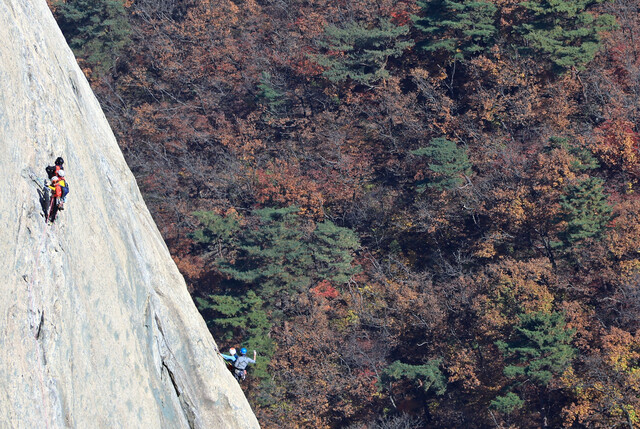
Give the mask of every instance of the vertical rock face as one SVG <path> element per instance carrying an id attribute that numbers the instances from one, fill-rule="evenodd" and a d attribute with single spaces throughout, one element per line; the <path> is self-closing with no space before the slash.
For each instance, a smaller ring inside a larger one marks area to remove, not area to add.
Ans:
<path id="1" fill-rule="evenodd" d="M 243 393 L 217 354 L 215 344 L 187 292 L 186 287 L 144 203 L 98 103 L 43 0 L 0 0 L 0 170 L 5 178 L 4 197 L 0 199 L 0 246 L 3 256 L 0 302 L 0 427 L 31 428 L 177 428 L 184 427 L 209 428 L 259 427 Z M 46 165 L 63 155 L 70 187 L 67 205 L 54 225 L 46 227 L 39 195 Z"/>

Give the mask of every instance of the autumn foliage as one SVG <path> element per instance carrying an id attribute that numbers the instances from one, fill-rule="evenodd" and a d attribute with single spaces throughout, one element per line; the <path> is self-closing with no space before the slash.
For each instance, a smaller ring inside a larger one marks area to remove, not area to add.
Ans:
<path id="1" fill-rule="evenodd" d="M 149 207 L 219 346 L 257 347 L 261 362 L 243 386 L 264 428 L 547 427 L 635 427 L 640 425 L 640 105 L 640 13 L 634 0 L 529 1 L 377 0 L 332 1 L 194 0 L 105 0 L 94 14 L 108 14 L 119 38 L 101 42 L 104 32 L 72 32 L 74 11 L 87 1 L 69 0 L 52 3 L 98 96 Z"/>

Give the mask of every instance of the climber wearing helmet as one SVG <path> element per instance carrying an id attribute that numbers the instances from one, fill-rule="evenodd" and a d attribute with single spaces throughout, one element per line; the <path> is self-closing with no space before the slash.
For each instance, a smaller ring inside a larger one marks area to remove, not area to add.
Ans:
<path id="1" fill-rule="evenodd" d="M 58 173 L 58 171 L 64 169 L 64 161 L 62 157 L 58 157 L 55 161 L 54 163 L 55 165 L 55 172 Z"/>
<path id="2" fill-rule="evenodd" d="M 60 183 L 60 179 L 56 176 L 55 176 L 51 179 L 51 184 L 47 186 L 52 192 L 52 198 L 60 198 L 62 195 L 62 191 Z"/>
<path id="3" fill-rule="evenodd" d="M 234 376 L 238 381 L 246 379 L 246 367 L 250 364 L 255 364 L 256 360 L 257 354 L 255 350 L 253 352 L 255 358 L 252 359 L 246 356 L 247 352 L 247 349 L 243 347 L 240 351 L 240 356 L 235 360 L 234 364 Z"/>
<path id="4" fill-rule="evenodd" d="M 236 349 L 232 347 L 232 348 L 229 349 L 229 355 L 227 355 L 220 353 L 220 354 L 223 358 L 226 361 L 233 362 L 237 359 L 236 350 Z"/>
<path id="5" fill-rule="evenodd" d="M 64 162 L 63 158 L 59 157 L 55 160 L 55 162 L 53 166 L 47 166 L 45 169 L 47 173 L 49 179 L 52 179 L 53 176 L 57 175 L 59 171 L 64 169 Z"/>
<path id="6" fill-rule="evenodd" d="M 59 182 L 62 189 L 62 196 L 60 202 L 59 209 L 63 210 L 63 205 L 66 201 L 66 197 L 69 191 L 68 185 L 65 177 L 65 173 L 64 170 L 58 170 L 57 173 L 57 177 L 59 178 Z"/>
<path id="7" fill-rule="evenodd" d="M 68 183 L 65 176 L 64 167 L 64 161 L 62 157 L 58 157 L 55 161 L 53 166 L 48 166 L 45 168 L 48 178 L 44 180 L 45 187 L 51 190 L 50 202 L 46 204 L 48 207 L 45 214 L 46 220 L 53 222 L 59 209 L 63 211 L 67 193 L 69 192 Z"/>

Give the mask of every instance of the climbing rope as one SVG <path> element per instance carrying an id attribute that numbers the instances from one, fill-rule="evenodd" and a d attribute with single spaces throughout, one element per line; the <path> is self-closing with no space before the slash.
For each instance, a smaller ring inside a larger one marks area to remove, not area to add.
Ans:
<path id="1" fill-rule="evenodd" d="M 223 360 L 230 368 L 233 367 L 232 363 L 222 357 L 222 354 L 218 351 L 217 350 L 218 355 L 220 355 L 223 359 Z"/>

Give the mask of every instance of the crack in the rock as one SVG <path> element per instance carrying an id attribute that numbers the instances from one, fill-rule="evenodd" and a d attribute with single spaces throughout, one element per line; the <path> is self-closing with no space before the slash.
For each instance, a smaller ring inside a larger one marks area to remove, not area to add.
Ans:
<path id="1" fill-rule="evenodd" d="M 197 419 L 196 412 L 188 396 L 181 385 L 180 381 L 171 367 L 179 368 L 179 367 L 173 354 L 167 343 L 161 323 L 156 313 L 155 318 L 156 325 L 161 338 L 160 340 L 162 345 L 160 349 L 160 357 L 162 362 L 162 366 L 166 369 L 177 397 L 179 401 L 190 429 L 197 429 L 196 421 Z"/>
<path id="2" fill-rule="evenodd" d="M 44 322 L 44 311 L 41 313 L 40 320 L 36 329 L 35 336 L 36 340 L 39 340 L 40 334 L 41 334 Z"/>

